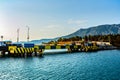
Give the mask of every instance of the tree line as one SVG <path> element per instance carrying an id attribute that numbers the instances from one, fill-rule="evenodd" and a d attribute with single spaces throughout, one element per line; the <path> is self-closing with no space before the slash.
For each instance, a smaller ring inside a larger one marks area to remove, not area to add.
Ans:
<path id="1" fill-rule="evenodd" d="M 62 38 L 62 37 L 57 40 L 57 42 L 62 41 L 78 41 L 82 40 L 87 41 L 97 41 L 110 42 L 113 46 L 120 47 L 120 34 L 110 34 L 108 35 L 91 35 L 82 37 L 78 36 L 76 36 L 68 38 Z"/>

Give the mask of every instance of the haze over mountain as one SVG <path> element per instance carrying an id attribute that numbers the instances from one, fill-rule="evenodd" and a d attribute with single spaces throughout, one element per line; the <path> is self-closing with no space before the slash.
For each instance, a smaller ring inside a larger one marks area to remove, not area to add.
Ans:
<path id="1" fill-rule="evenodd" d="M 67 38 L 75 36 L 81 36 L 82 37 L 88 35 L 86 36 L 91 35 L 101 35 L 114 34 L 120 34 L 120 24 L 110 24 L 112 25 L 108 24 L 104 24 L 106 25 L 100 25 L 92 27 L 85 29 L 80 29 L 77 31 L 71 34 L 64 36 L 63 37 L 63 38 Z"/>
<path id="2" fill-rule="evenodd" d="M 64 36 L 61 36 L 64 38 L 68 38 L 76 36 L 81 36 L 82 37 L 88 35 L 86 36 L 91 35 L 101 35 L 114 34 L 120 34 L 120 24 L 106 24 L 104 25 L 100 25 L 88 28 L 84 29 L 80 29 L 77 31 L 68 35 Z M 61 37 L 57 37 L 58 38 L 50 39 L 46 39 L 36 40 L 32 40 L 31 42 L 35 43 L 38 44 L 36 43 L 48 42 L 52 40 L 56 40 Z"/>

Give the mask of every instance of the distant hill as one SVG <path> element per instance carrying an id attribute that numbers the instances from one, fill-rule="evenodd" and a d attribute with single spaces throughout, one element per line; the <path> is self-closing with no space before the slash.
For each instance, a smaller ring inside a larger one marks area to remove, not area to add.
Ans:
<path id="1" fill-rule="evenodd" d="M 101 25 L 92 27 L 85 29 L 80 29 L 77 31 L 71 34 L 64 36 L 61 37 L 66 38 L 67 38 L 75 36 L 81 36 L 82 37 L 86 35 L 88 36 L 89 35 L 101 35 L 114 34 L 120 34 L 120 24 L 113 24 L 109 25 L 111 24 L 107 24 L 105 25 Z"/>
<path id="2" fill-rule="evenodd" d="M 38 40 L 35 40 L 29 41 L 35 44 L 42 44 L 42 42 L 45 42 L 46 43 L 54 39 L 42 39 Z"/>

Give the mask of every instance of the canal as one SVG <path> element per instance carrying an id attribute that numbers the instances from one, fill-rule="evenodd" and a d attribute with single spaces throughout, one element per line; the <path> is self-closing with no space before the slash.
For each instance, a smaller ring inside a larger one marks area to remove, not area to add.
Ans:
<path id="1" fill-rule="evenodd" d="M 105 50 L 107 51 L 89 52 L 85 52 L 67 53 L 63 52 L 60 54 L 56 53 L 47 55 L 46 53 L 43 57 L 36 57 L 18 58 L 0 58 L 0 80 L 119 80 L 120 78 L 120 51 L 118 50 Z"/>

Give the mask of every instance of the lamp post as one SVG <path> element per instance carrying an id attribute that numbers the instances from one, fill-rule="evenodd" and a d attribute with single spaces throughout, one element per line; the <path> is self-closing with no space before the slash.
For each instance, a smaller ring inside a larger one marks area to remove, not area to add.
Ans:
<path id="1" fill-rule="evenodd" d="M 1 41 L 3 41 L 3 34 L 1 37 Z"/>

